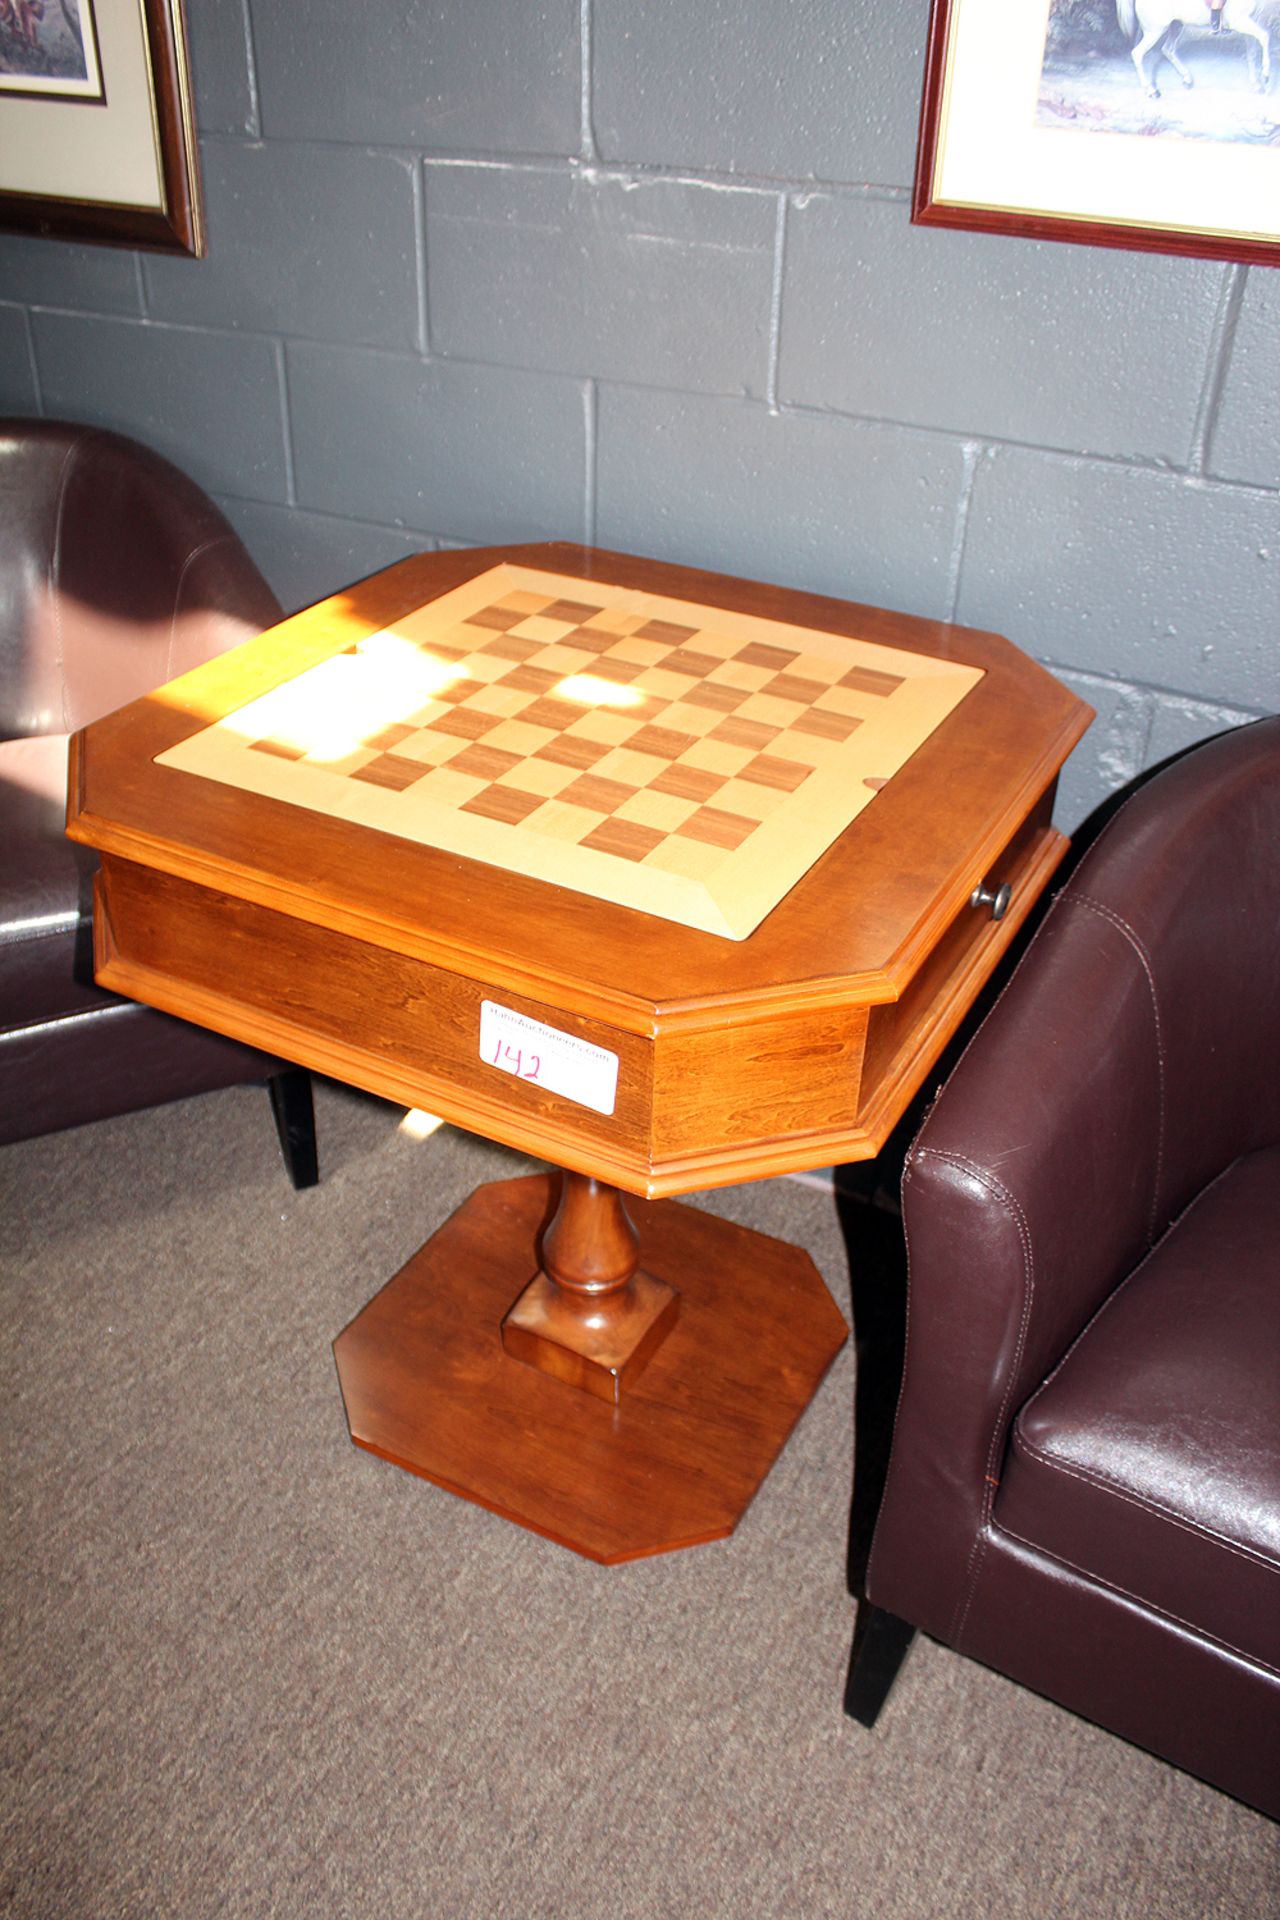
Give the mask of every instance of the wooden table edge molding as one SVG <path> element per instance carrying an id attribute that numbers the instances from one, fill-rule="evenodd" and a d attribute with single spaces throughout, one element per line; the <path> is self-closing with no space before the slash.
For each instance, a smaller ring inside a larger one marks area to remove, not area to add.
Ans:
<path id="1" fill-rule="evenodd" d="M 927 1017 L 910 1024 L 884 1075 L 866 1090 L 853 1118 L 845 1124 L 791 1136 L 674 1155 L 660 1162 L 595 1141 L 584 1147 L 579 1131 L 545 1114 L 527 1122 L 504 1101 L 419 1068 L 410 1073 L 387 1056 L 318 1036 L 310 1026 L 275 1010 L 250 1008 L 234 997 L 176 981 L 163 967 L 142 965 L 122 952 L 114 936 L 110 903 L 100 881 L 95 882 L 95 973 L 100 982 L 114 991 L 390 1100 L 426 1110 L 459 1127 L 570 1169 L 597 1174 L 637 1197 L 655 1199 L 875 1157 L 922 1084 L 932 1065 L 1023 925 L 1068 849 L 1066 836 L 1046 832 L 1037 839 L 1025 864 L 1011 870 L 1018 885 L 1004 920 L 974 927 L 975 937 L 959 955 L 951 977 L 931 993 Z M 636 1031 L 653 1041 L 687 1026 L 678 1016 L 655 1015 Z M 796 1014 L 838 1003 L 816 995 L 812 1003 L 797 997 L 787 1009 Z M 689 1030 L 700 1033 L 710 1021 L 688 1021 Z M 897 1004 L 886 996 L 877 1006 Z"/>
<path id="2" fill-rule="evenodd" d="M 721 950 L 721 972 L 750 973 L 748 991 L 761 1002 L 800 995 L 870 1002 L 899 995 L 938 933 L 967 900 L 973 884 L 1049 786 L 1087 724 L 1091 711 L 999 636 L 708 575 L 683 568 L 661 569 L 704 598 L 743 601 L 758 593 L 780 611 L 797 600 L 809 618 L 839 630 L 895 637 L 918 651 L 992 659 L 994 681 L 1020 674 L 1061 695 L 1056 725 L 1041 717 L 1033 752 L 1011 755 L 996 801 L 977 810 L 978 828 L 964 843 L 964 859 L 921 894 L 919 910 L 897 924 L 894 940 L 851 964 L 776 985 L 751 969 L 747 951 Z M 178 840 L 156 828 L 149 793 L 163 790 L 180 804 L 191 777 L 152 767 L 137 791 L 109 818 L 96 814 L 86 790 L 93 771 L 77 751 L 70 832 L 103 850 L 196 880 L 211 873 L 262 904 L 300 915 L 333 916 L 368 939 L 407 944 L 425 960 L 445 952 L 503 964 L 513 985 L 533 979 L 591 998 L 602 1016 L 625 1028 L 636 1021 L 636 994 L 612 980 L 590 979 L 547 958 L 531 971 L 514 951 L 495 952 L 492 940 L 468 942 L 466 927 L 450 926 L 443 940 L 410 911 L 400 911 L 392 888 L 359 898 L 342 877 L 313 873 L 304 884 L 263 860 L 251 840 L 239 857 L 224 842 L 210 859 L 191 836 Z M 207 724 L 214 690 L 234 685 L 231 662 L 248 662 L 240 699 L 335 645 L 335 636 L 374 632 L 423 583 L 425 561 L 449 559 L 448 585 L 505 555 L 581 570 L 587 579 L 615 564 L 633 579 L 653 563 L 556 544 L 544 548 L 499 549 L 412 558 L 300 615 L 95 726 L 90 744 L 96 758 L 113 749 L 117 730 L 126 730 L 149 756 Z M 719 998 L 665 980 L 657 1000 L 668 1017 L 709 1018 Z M 594 915 L 625 955 L 637 934 L 635 914 L 593 902 Z M 405 847 L 403 856 L 424 883 L 468 865 L 428 849 Z M 823 886 L 826 869 L 834 865 L 833 884 L 843 885 L 854 862 L 835 846 L 819 859 L 801 886 Z M 705 971 L 705 937 L 689 933 L 678 944 L 696 971 Z M 887 801 L 881 795 L 855 839 L 864 840 Z M 526 882 L 523 906 L 547 896 L 540 882 Z M 919 774 L 912 761 L 892 784 L 899 792 Z M 916 760 L 935 758 L 941 741 L 929 741 Z M 954 743 L 960 712 L 939 731 Z M 992 689 L 983 685 L 966 704 L 989 702 Z M 352 828 L 372 848 L 387 837 Z M 778 910 L 744 949 L 759 946 Z M 275 811 L 268 803 L 258 810 L 266 819 Z"/>
<path id="3" fill-rule="evenodd" d="M 200 883 L 224 884 L 233 878 L 240 897 L 281 913 L 327 925 L 341 924 L 364 941 L 435 963 L 480 960 L 480 949 L 470 953 L 461 941 L 444 945 L 408 921 L 339 909 L 324 910 L 308 889 L 265 879 L 248 865 L 218 863 L 178 853 L 162 839 L 117 828 L 82 800 L 84 734 L 72 735 L 69 757 L 69 835 L 101 852 L 147 868 Z M 899 998 L 943 928 L 969 903 L 972 894 L 1007 843 L 1007 835 L 993 833 L 938 901 L 936 913 L 916 923 L 884 966 L 865 970 L 855 978 L 828 974 L 751 991 L 751 1005 L 787 1009 L 879 1004 Z M 623 1029 L 653 1036 L 660 1025 L 692 1031 L 723 1023 L 724 994 L 669 996 L 654 1001 L 632 994 L 610 993 L 552 967 L 523 968 L 515 958 L 486 956 L 496 983 L 527 994 L 534 987 L 572 995 L 580 1007 Z M 1050 765 L 1045 786 L 1029 785 L 1030 801 L 1040 800 L 1057 775 Z M 1059 859 L 1069 843 L 1065 837 L 1046 833 L 1046 842 L 1057 842 Z M 1068 752 L 1080 736 L 1076 731 L 1063 739 Z"/>
<path id="4" fill-rule="evenodd" d="M 559 543 L 421 556 L 393 567 L 75 735 L 70 755 L 68 834 L 98 850 L 94 950 L 103 985 L 555 1163 L 560 1183 L 537 1176 L 481 1188 L 338 1337 L 334 1347 L 352 1435 L 359 1445 L 583 1553 L 611 1563 L 725 1536 L 737 1522 L 847 1334 L 810 1256 L 678 1203 L 674 1196 L 876 1154 L 1042 894 L 1068 845 L 1050 819 L 1058 770 L 1093 716 L 1084 704 L 1000 636 Z M 176 741 L 504 561 L 575 579 L 618 585 L 981 667 L 972 689 L 746 940 L 727 940 L 157 763 Z M 614 1103 L 530 1083 L 482 1057 L 477 1036 L 489 1014 L 614 1064 Z"/>

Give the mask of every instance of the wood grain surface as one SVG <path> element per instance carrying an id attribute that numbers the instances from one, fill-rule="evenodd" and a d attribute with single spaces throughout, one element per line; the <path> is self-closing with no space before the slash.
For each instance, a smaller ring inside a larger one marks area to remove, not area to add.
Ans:
<path id="1" fill-rule="evenodd" d="M 1051 875 L 1067 843 L 1049 824 L 1055 778 L 1091 711 L 1000 636 L 574 546 L 425 555 L 389 569 L 89 728 L 74 741 L 69 833 L 103 852 L 97 955 L 106 985 L 641 1194 L 672 1193 L 875 1153 Z M 982 678 L 747 939 L 734 941 L 157 763 L 158 757 L 229 711 L 500 563 L 527 566 L 864 640 L 981 669 Z M 617 1057 L 617 1101 L 610 1114 L 497 1070 L 478 1054 L 479 1010 L 486 999 Z M 970 894 L 992 878 L 1013 883 L 1013 906 L 1000 923 L 970 908 Z"/>
<path id="2" fill-rule="evenodd" d="M 930 655 L 564 574 L 503 564 L 419 607 L 234 710 L 160 756 L 161 764 L 726 937 L 743 939 L 967 694 L 983 670 Z"/>
<path id="3" fill-rule="evenodd" d="M 845 1338 L 846 1327 L 810 1257 L 801 1250 L 676 1202 L 634 1203 L 644 1269 L 679 1285 L 682 1303 L 675 1325 L 616 1407 L 511 1357 L 496 1336 L 498 1324 L 538 1263 L 537 1244 L 556 1201 L 555 1181 L 534 1176 L 482 1186 L 337 1338 L 335 1352 L 352 1437 L 365 1449 L 600 1562 L 616 1563 L 725 1537 L 733 1531 Z"/>

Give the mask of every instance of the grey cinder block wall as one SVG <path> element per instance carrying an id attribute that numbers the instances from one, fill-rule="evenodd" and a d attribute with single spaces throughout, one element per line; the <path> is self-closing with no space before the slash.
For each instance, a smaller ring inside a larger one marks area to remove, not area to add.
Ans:
<path id="1" fill-rule="evenodd" d="M 914 228 L 907 217 L 929 5 L 919 0 L 390 0 L 372 11 L 343 0 L 187 0 L 211 250 L 203 262 L 9 237 L 0 240 L 0 407 L 107 423 L 148 441 L 194 474 L 223 505 L 291 608 L 422 547 L 569 536 L 1005 631 L 1062 675 L 1100 714 L 1065 775 L 1058 817 L 1069 830 L 1117 784 L 1197 737 L 1280 706 L 1280 272 L 1270 269 Z"/>

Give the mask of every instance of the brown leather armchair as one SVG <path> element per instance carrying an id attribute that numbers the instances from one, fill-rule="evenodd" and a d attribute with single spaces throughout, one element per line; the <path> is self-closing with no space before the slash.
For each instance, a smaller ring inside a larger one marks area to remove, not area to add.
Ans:
<path id="1" fill-rule="evenodd" d="M 902 1194 L 909 1267 L 909 1317 L 902 1391 L 852 1659 L 846 1709 L 870 1726 L 916 1627 L 1267 1812 L 1280 1817 L 1280 717 L 1215 738 L 1157 774 L 1120 809 L 1067 883 L 1007 988 L 938 1098 L 907 1158 Z"/>
<path id="2" fill-rule="evenodd" d="M 196 485 L 150 450 L 112 433 L 60 422 L 0 419 L 0 1142 L 13 1141 L 218 1087 L 259 1080 L 269 1085 L 284 1157 L 296 1187 L 311 1185 L 318 1177 L 310 1077 L 288 1063 L 105 992 L 93 983 L 90 921 L 93 855 L 64 838 L 66 759 L 70 732 L 277 621 L 279 605 L 230 525 Z"/>

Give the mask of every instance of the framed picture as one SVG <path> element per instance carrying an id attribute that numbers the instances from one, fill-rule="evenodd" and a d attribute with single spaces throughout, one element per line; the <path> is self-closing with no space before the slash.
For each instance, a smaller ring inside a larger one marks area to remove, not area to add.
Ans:
<path id="1" fill-rule="evenodd" d="M 202 254 L 205 248 L 183 0 L 0 0 L 0 227 L 59 238 Z"/>
<path id="2" fill-rule="evenodd" d="M 1269 22 L 1280 19 L 1274 0 L 1224 0 L 1218 15 L 1207 0 L 961 0 L 933 0 L 912 214 L 919 223 L 1280 265 L 1280 78 L 1272 72 Z"/>

